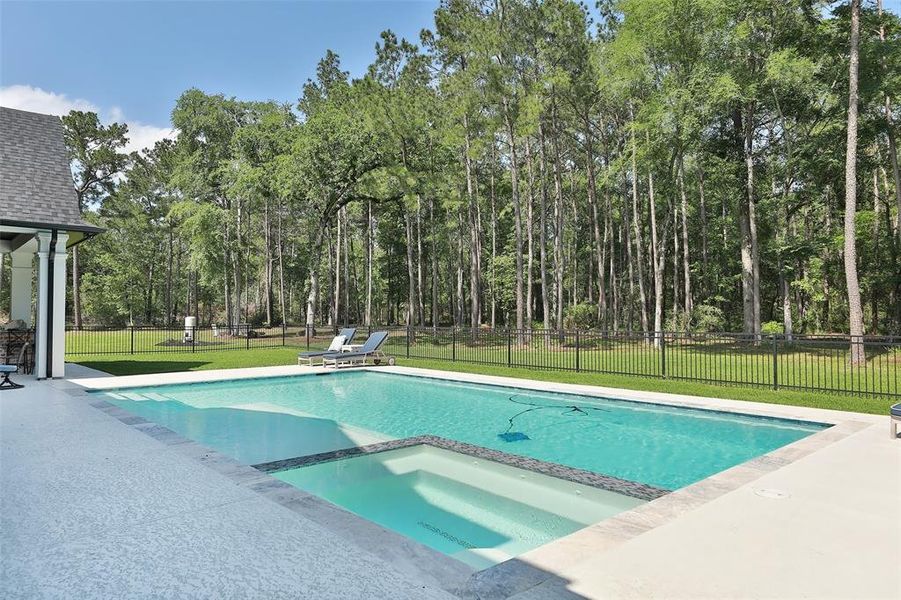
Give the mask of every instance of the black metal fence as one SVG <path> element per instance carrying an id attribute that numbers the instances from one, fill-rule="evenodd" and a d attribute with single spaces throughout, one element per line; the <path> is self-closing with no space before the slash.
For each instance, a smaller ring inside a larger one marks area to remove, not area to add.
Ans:
<path id="1" fill-rule="evenodd" d="M 358 342 L 374 329 L 391 332 L 384 351 L 399 357 L 537 369 L 548 369 L 697 381 L 710 383 L 895 397 L 901 397 L 901 337 L 887 336 L 806 335 L 802 336 L 762 335 L 724 333 L 564 331 L 444 327 L 359 327 Z M 67 332 L 67 355 L 79 355 L 184 352 L 282 347 L 325 348 L 338 328 L 330 326 L 239 327 L 142 327 L 73 329 Z M 851 361 L 853 347 L 858 360 Z"/>

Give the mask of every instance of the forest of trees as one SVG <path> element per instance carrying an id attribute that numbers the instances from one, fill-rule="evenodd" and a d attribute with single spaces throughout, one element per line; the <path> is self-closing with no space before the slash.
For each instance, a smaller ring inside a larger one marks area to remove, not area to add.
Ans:
<path id="1" fill-rule="evenodd" d="M 898 333 L 901 320 L 901 180 L 896 147 L 901 89 L 901 20 L 878 2 L 791 0 L 603 0 L 590 9 L 569 0 L 443 0 L 432 27 L 413 42 L 384 31 L 365 76 L 351 79 L 335 53 L 327 53 L 295 102 L 252 102 L 194 89 L 182 93 L 171 114 L 178 137 L 127 157 L 121 150 L 129 133 L 124 125 L 103 126 L 92 113 L 72 113 L 64 119 L 85 217 L 109 230 L 79 248 L 73 259 L 71 318 L 75 325 L 177 324 L 184 315 L 197 315 L 201 323 L 338 323 L 537 327 L 593 327 L 609 330 L 704 330 L 791 333 L 840 332 Z"/>

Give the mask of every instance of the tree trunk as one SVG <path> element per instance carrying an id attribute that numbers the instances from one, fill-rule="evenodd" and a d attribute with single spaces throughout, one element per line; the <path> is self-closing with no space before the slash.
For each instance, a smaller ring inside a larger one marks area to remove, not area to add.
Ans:
<path id="1" fill-rule="evenodd" d="M 684 157 L 680 151 L 679 162 L 679 168 L 678 175 L 681 200 L 682 251 L 683 271 L 685 325 L 689 327 L 693 306 L 690 266 L 689 247 L 688 239 L 687 197 L 684 180 Z"/>
<path id="2" fill-rule="evenodd" d="M 547 266 L 547 213 L 548 195 L 546 175 L 547 169 L 544 129 L 543 123 L 539 123 L 540 177 L 541 181 L 541 196 L 539 220 L 540 233 L 539 238 L 540 252 L 539 257 L 541 286 L 542 290 L 543 328 L 550 329 L 550 299 Z"/>
<path id="3" fill-rule="evenodd" d="M 733 120 L 737 137 L 741 142 L 746 172 L 745 189 L 739 202 L 739 222 L 741 238 L 742 289 L 743 307 L 743 331 L 757 339 L 760 331 L 759 314 L 759 283 L 756 277 L 759 270 L 755 260 L 757 254 L 756 243 L 756 218 L 754 192 L 753 126 L 753 105 L 746 108 L 748 114 L 744 115 L 739 111 L 734 111 Z"/>
<path id="4" fill-rule="evenodd" d="M 533 295 L 534 247 L 534 217 L 533 213 L 535 193 L 534 192 L 535 182 L 531 150 L 531 143 L 527 140 L 525 145 L 529 187 L 526 220 L 527 258 L 526 277 L 526 297 L 525 302 L 526 318 L 526 327 L 531 331 L 533 320 Z"/>
<path id="5" fill-rule="evenodd" d="M 672 223 L 673 245 L 674 252 L 673 257 L 673 301 L 672 310 L 674 323 L 677 323 L 677 314 L 680 304 L 680 288 L 679 279 L 680 275 L 679 268 L 680 246 L 678 219 L 679 210 L 674 199 L 671 206 Z"/>
<path id="6" fill-rule="evenodd" d="M 851 14 L 849 83 L 845 177 L 844 258 L 849 313 L 849 331 L 851 336 L 850 359 L 853 366 L 865 366 L 865 355 L 861 337 L 864 333 L 861 297 L 857 269 L 856 244 L 856 231 L 855 227 L 857 198 L 856 179 L 858 110 L 859 33 L 860 0 L 850 0 Z"/>
<path id="7" fill-rule="evenodd" d="M 793 327 L 790 292 L 791 288 L 790 283 L 784 272 L 785 265 L 780 251 L 778 259 L 780 292 L 782 301 L 783 325 L 783 331 L 786 342 L 791 342 L 793 338 Z M 792 227 L 791 214 L 788 209 L 788 198 L 789 188 L 787 184 L 783 186 L 782 199 L 782 204 L 785 211 L 783 229 L 783 237 L 781 245 L 787 243 Z"/>
<path id="8" fill-rule="evenodd" d="M 348 219 L 346 206 L 338 218 L 343 217 L 343 227 L 344 231 L 343 242 L 343 250 L 344 258 L 343 269 L 344 283 L 343 287 L 344 291 L 344 312 L 342 324 L 346 327 L 350 322 L 351 301 L 351 285 L 353 281 L 351 277 L 351 261 L 352 255 L 351 251 L 352 247 L 351 243 L 352 237 L 348 227 Z"/>
<path id="9" fill-rule="evenodd" d="M 552 109 L 553 125 L 552 147 L 553 151 L 553 169 L 555 192 L 555 198 L 554 215 L 555 219 L 554 234 L 554 280 L 555 302 L 555 327 L 562 336 L 563 326 L 564 276 L 563 253 L 563 233 L 564 205 L 562 175 L 562 166 L 559 147 L 559 133 L 556 111 L 556 107 Z"/>
<path id="10" fill-rule="evenodd" d="M 648 188 L 650 209 L 651 241 L 652 260 L 654 268 L 654 292 L 655 298 L 654 321 L 654 330 L 658 333 L 662 332 L 663 325 L 664 277 L 664 255 L 658 239 L 658 233 L 656 209 L 656 202 L 653 178 L 653 174 L 649 169 L 648 178 Z M 654 341 L 654 346 L 659 346 L 661 341 L 658 334 Z"/>
<path id="11" fill-rule="evenodd" d="M 570 271 L 572 275 L 571 280 L 572 297 L 571 295 L 569 306 L 573 306 L 579 304 L 580 298 L 578 293 L 579 289 L 579 255 L 578 250 L 579 228 L 579 219 L 576 201 L 575 178 L 574 168 L 569 171 L 570 177 L 570 206 L 572 213 L 572 220 L 569 229 L 572 233 L 570 238 L 572 243 L 569 246 L 569 258 L 565 263 L 571 265 Z M 564 233 L 567 229 L 564 225 L 563 229 Z"/>
<path id="12" fill-rule="evenodd" d="M 409 327 L 415 323 L 417 301 L 416 286 L 416 282 L 414 268 L 413 245 L 414 245 L 411 216 L 408 211 L 405 212 L 406 255 L 408 282 L 408 306 L 406 323 Z"/>
<path id="13" fill-rule="evenodd" d="M 463 326 L 464 296 L 464 223 L 462 211 L 458 215 L 458 249 L 457 254 L 458 258 L 457 271 L 457 281 L 455 315 L 455 325 L 459 326 Z"/>
<path id="14" fill-rule="evenodd" d="M 779 280 L 782 298 L 783 325 L 785 341 L 790 343 L 793 339 L 793 326 L 790 293 L 790 284 L 788 280 L 785 276 L 780 265 L 780 269 Z"/>
<path id="15" fill-rule="evenodd" d="M 634 236 L 636 253 L 637 275 L 639 291 L 641 326 L 643 332 L 648 332 L 649 328 L 647 309 L 647 301 L 644 280 L 644 268 L 643 245 L 641 233 L 641 222 L 640 218 L 638 194 L 637 151 L 634 129 L 631 134 L 632 148 L 631 156 L 632 188 L 632 222 L 634 230 Z"/>
<path id="16" fill-rule="evenodd" d="M 285 294 L 285 285 L 284 268 L 283 249 L 282 226 L 282 211 L 281 200 L 279 200 L 277 226 L 277 248 L 279 268 L 279 297 L 281 321 L 283 325 L 287 325 Z"/>
<path id="17" fill-rule="evenodd" d="M 165 325 L 169 326 L 173 323 L 174 317 L 172 308 L 173 300 L 172 290 L 174 254 L 173 241 L 173 231 L 171 226 L 167 224 L 167 265 L 165 286 L 164 290 L 165 298 Z"/>
<path id="18" fill-rule="evenodd" d="M 607 308 L 602 305 L 605 292 L 603 288 L 605 283 L 604 277 L 603 252 L 596 192 L 596 177 L 594 165 L 594 156 L 590 123 L 588 115 L 586 113 L 583 117 L 583 126 L 586 139 L 586 149 L 587 193 L 588 201 L 591 212 L 590 217 L 598 270 L 599 292 L 599 311 L 603 311 Z"/>
<path id="19" fill-rule="evenodd" d="M 232 304 L 234 312 L 234 316 L 233 323 L 238 324 L 245 320 L 243 317 L 245 311 L 242 303 L 244 284 L 242 236 L 243 230 L 243 217 L 242 202 L 238 200 L 237 205 L 236 232 L 235 237 L 235 250 L 232 254 L 233 264 L 233 289 L 234 299 Z"/>
<path id="20" fill-rule="evenodd" d="M 322 250 L 327 229 L 327 223 L 320 221 L 316 230 L 313 240 L 310 256 L 309 279 L 309 291 L 306 304 L 306 311 L 305 322 L 307 327 L 311 328 L 315 325 L 316 309 L 319 293 L 319 274 Z"/>
<path id="21" fill-rule="evenodd" d="M 878 177 L 878 169 L 874 168 L 872 172 L 874 215 L 872 227 L 872 234 L 874 242 L 874 256 L 873 260 L 874 264 L 878 265 L 882 264 L 881 223 L 883 208 L 879 187 Z M 879 331 L 879 300 L 880 294 L 871 288 L 870 298 L 871 302 L 871 331 L 875 333 Z M 876 155 L 878 161 L 878 144 L 874 144 L 877 149 Z"/>
<path id="22" fill-rule="evenodd" d="M 230 220 L 230 213 L 224 220 L 223 266 L 223 283 L 224 303 L 226 326 L 227 331 L 231 333 L 233 324 L 232 319 L 232 302 L 230 276 L 232 266 L 230 245 L 231 241 L 230 237 L 231 233 Z"/>
<path id="23" fill-rule="evenodd" d="M 708 227 L 707 210 L 705 197 L 704 178 L 705 173 L 700 165 L 698 167 L 698 182 L 699 204 L 699 209 L 701 224 L 701 245 L 703 270 L 706 276 L 708 268 Z M 700 286 L 703 294 L 705 287 L 703 277 Z"/>
<path id="24" fill-rule="evenodd" d="M 417 249 L 416 254 L 417 280 L 417 322 L 420 327 L 425 326 L 424 287 L 424 274 L 422 261 L 423 253 L 422 234 L 421 230 L 422 226 L 421 211 L 421 197 L 417 197 L 417 204 L 415 224 L 416 230 L 416 245 Z"/>
<path id="25" fill-rule="evenodd" d="M 491 234 L 490 289 L 490 323 L 491 329 L 495 329 L 496 325 L 497 293 L 496 261 L 497 257 L 497 212 L 496 201 L 495 168 L 496 163 L 495 152 L 495 147 L 493 143 L 491 146 L 491 158 L 489 190 L 491 217 Z M 509 322 L 505 324 L 509 327 Z"/>
<path id="26" fill-rule="evenodd" d="M 515 291 L 516 329 L 521 331 L 523 327 L 524 308 L 523 303 L 523 250 L 522 219 L 520 201 L 518 161 L 514 129 L 507 101 L 505 97 L 504 102 L 504 113 L 510 150 L 511 192 L 514 211 L 515 253 Z"/>
<path id="27" fill-rule="evenodd" d="M 623 223 L 623 227 L 621 228 L 622 246 L 625 249 L 626 261 L 628 268 L 628 290 L 626 318 L 626 327 L 627 331 L 633 331 L 634 304 L 636 284 L 636 270 L 633 262 L 635 258 L 632 251 L 632 242 L 631 238 L 632 232 L 630 214 L 626 204 L 626 186 L 625 177 L 623 177 L 623 204 L 621 212 Z"/>
<path id="28" fill-rule="evenodd" d="M 323 309 L 327 316 L 327 325 L 332 326 L 336 326 L 336 302 L 334 296 L 337 273 L 337 267 L 334 261 L 336 254 L 330 242 L 327 245 L 326 257 L 327 263 L 327 281 L 325 287 L 327 291 L 323 300 Z M 337 232 L 335 237 L 330 235 L 330 226 L 326 231 L 326 239 L 331 240 L 337 238 Z"/>
<path id="29" fill-rule="evenodd" d="M 434 200 L 430 198 L 429 203 L 430 236 L 431 238 L 431 264 L 432 268 L 431 283 L 431 325 L 437 328 L 439 320 L 439 309 L 438 305 L 439 299 L 438 289 L 439 281 L 439 269 L 437 243 L 437 233 L 435 230 L 434 207 Z"/>
<path id="30" fill-rule="evenodd" d="M 367 201 L 367 207 L 366 218 L 367 218 L 366 229 L 366 297 L 364 323 L 368 328 L 372 323 L 372 303 L 373 281 L 373 228 L 372 205 L 372 201 Z"/>
<path id="31" fill-rule="evenodd" d="M 333 319 L 332 324 L 338 326 L 340 322 L 341 294 L 342 290 L 341 284 L 342 258 L 342 246 L 344 230 L 341 215 L 343 209 L 341 209 L 336 216 L 336 229 L 335 252 L 334 275 Z"/>
<path id="32" fill-rule="evenodd" d="M 479 234 L 478 200 L 474 182 L 473 167 L 472 168 L 470 134 L 468 124 L 468 118 L 464 115 L 464 128 L 465 132 L 464 159 L 466 176 L 467 194 L 469 206 L 471 256 L 470 265 L 470 324 L 474 336 L 480 324 L 481 311 L 480 306 L 480 280 L 481 242 Z"/>
<path id="33" fill-rule="evenodd" d="M 264 220 L 263 224 L 264 232 L 264 296 L 266 315 L 266 323 L 271 327 L 273 323 L 273 271 L 274 259 L 272 255 L 272 241 L 269 198 L 266 198 L 264 205 Z"/>
<path id="34" fill-rule="evenodd" d="M 616 333 L 619 329 L 620 305 L 620 295 L 616 268 L 615 233 L 609 238 L 609 284 L 611 292 L 612 331 Z M 608 211 L 608 219 L 611 219 L 610 214 Z"/>
<path id="35" fill-rule="evenodd" d="M 598 309 L 599 313 L 599 321 L 603 330 L 607 331 L 610 320 L 610 312 L 608 308 L 608 296 L 611 296 L 610 291 L 615 285 L 615 279 L 607 280 L 606 275 L 606 269 L 608 249 L 612 235 L 612 206 L 609 192 L 609 188 L 605 185 L 604 190 L 604 226 L 603 235 L 599 257 L 600 266 L 598 287 L 599 293 Z"/>
<path id="36" fill-rule="evenodd" d="M 901 245 L 901 168 L 899 165 L 892 111 L 892 101 L 887 93 L 884 99 L 884 112 L 886 123 L 886 133 L 888 144 L 888 149 L 893 175 L 896 207 L 896 211 L 894 223 L 894 233 L 898 238 L 898 245 Z M 879 33 L 881 42 L 885 44 L 885 27 L 882 21 L 883 11 L 883 4 L 882 0 L 877 0 L 877 11 L 880 18 L 880 28 Z"/>

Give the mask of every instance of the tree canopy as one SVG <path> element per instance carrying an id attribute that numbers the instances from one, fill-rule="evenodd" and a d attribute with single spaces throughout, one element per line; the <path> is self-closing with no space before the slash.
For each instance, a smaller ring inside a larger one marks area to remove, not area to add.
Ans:
<path id="1" fill-rule="evenodd" d="M 563 328 L 575 324 L 612 330 L 735 330 L 754 334 L 847 331 L 850 311 L 846 283 L 845 172 L 852 2 L 828 4 L 803 0 L 604 0 L 592 11 L 570 0 L 442 0 L 432 28 L 413 41 L 383 32 L 368 70 L 354 79 L 330 50 L 319 63 L 315 78 L 300 86 L 297 102 L 251 102 L 194 89 L 183 92 L 171 114 L 178 137 L 127 157 L 121 150 L 127 131 L 122 125 L 103 126 L 92 113 L 72 113 L 64 122 L 85 215 L 111 231 L 81 249 L 78 311 L 89 322 L 174 324 L 185 314 L 220 323 L 390 323 Z M 901 20 L 878 3 L 859 7 L 859 63 L 854 244 L 866 333 L 898 332 L 901 321 L 901 184 L 896 145 L 901 76 Z"/>

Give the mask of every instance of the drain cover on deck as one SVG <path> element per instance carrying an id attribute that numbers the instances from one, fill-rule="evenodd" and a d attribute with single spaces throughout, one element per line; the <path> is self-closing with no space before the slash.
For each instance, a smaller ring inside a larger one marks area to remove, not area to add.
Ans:
<path id="1" fill-rule="evenodd" d="M 755 490 L 755 494 L 761 497 L 772 499 L 784 499 L 788 498 L 792 495 L 787 492 L 775 489 L 762 488 Z"/>

